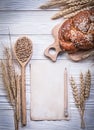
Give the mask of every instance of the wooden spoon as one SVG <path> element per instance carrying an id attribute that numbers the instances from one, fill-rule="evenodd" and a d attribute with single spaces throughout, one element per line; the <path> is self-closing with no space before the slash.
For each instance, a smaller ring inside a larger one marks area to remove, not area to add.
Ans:
<path id="1" fill-rule="evenodd" d="M 21 85 L 22 83 L 21 90 L 21 96 L 22 100 L 21 98 L 22 104 L 21 103 L 22 107 L 21 106 L 22 110 L 22 125 L 26 125 L 26 121 L 27 123 L 26 118 L 26 94 L 25 79 L 25 69 L 26 65 L 30 59 L 31 58 L 32 50 L 32 44 L 31 40 L 30 40 L 26 37 L 21 37 L 23 38 L 19 38 L 16 42 L 14 47 L 14 51 L 16 58 L 21 66 Z"/>

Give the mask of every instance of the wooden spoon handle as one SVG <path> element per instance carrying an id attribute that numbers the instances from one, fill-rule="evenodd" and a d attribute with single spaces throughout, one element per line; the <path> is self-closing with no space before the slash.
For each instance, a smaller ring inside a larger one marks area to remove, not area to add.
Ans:
<path id="1" fill-rule="evenodd" d="M 21 70 L 22 82 L 22 86 L 21 90 L 22 104 L 22 125 L 25 126 L 27 121 L 26 120 L 26 93 L 25 80 L 25 67 L 23 65 Z"/>

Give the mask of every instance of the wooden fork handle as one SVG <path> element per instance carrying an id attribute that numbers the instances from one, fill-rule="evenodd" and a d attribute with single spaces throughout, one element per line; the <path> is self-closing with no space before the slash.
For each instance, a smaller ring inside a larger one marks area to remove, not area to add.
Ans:
<path id="1" fill-rule="evenodd" d="M 22 111 L 22 125 L 25 126 L 27 122 L 26 119 L 26 92 L 25 79 L 25 68 L 26 67 L 22 66 L 22 71 L 21 69 L 22 73 L 21 71 L 22 81 L 22 85 L 20 86 L 22 86 L 21 90 L 22 104 L 22 109 L 21 107 Z"/>

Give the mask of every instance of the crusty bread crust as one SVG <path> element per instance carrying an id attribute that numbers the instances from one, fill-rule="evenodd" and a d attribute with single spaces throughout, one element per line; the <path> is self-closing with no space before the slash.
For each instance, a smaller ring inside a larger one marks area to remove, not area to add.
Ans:
<path id="1" fill-rule="evenodd" d="M 58 35 L 60 47 L 63 49 L 61 50 L 67 51 L 71 53 L 75 52 L 79 50 L 88 50 L 92 48 L 94 48 L 94 9 L 90 10 L 88 10 L 82 11 L 75 15 L 74 17 L 67 20 L 62 24 L 59 30 Z"/>

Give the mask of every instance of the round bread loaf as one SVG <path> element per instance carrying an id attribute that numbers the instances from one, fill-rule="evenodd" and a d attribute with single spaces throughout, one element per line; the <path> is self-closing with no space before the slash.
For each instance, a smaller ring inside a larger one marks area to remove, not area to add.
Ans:
<path id="1" fill-rule="evenodd" d="M 82 50 L 88 50 L 92 48 L 94 48 L 94 9 L 90 10 L 88 10 L 82 11 L 77 14 L 73 17 L 65 21 L 61 26 L 58 32 L 58 37 L 60 46 L 63 51 L 68 51 L 70 53 L 77 52 L 75 51 Z"/>

